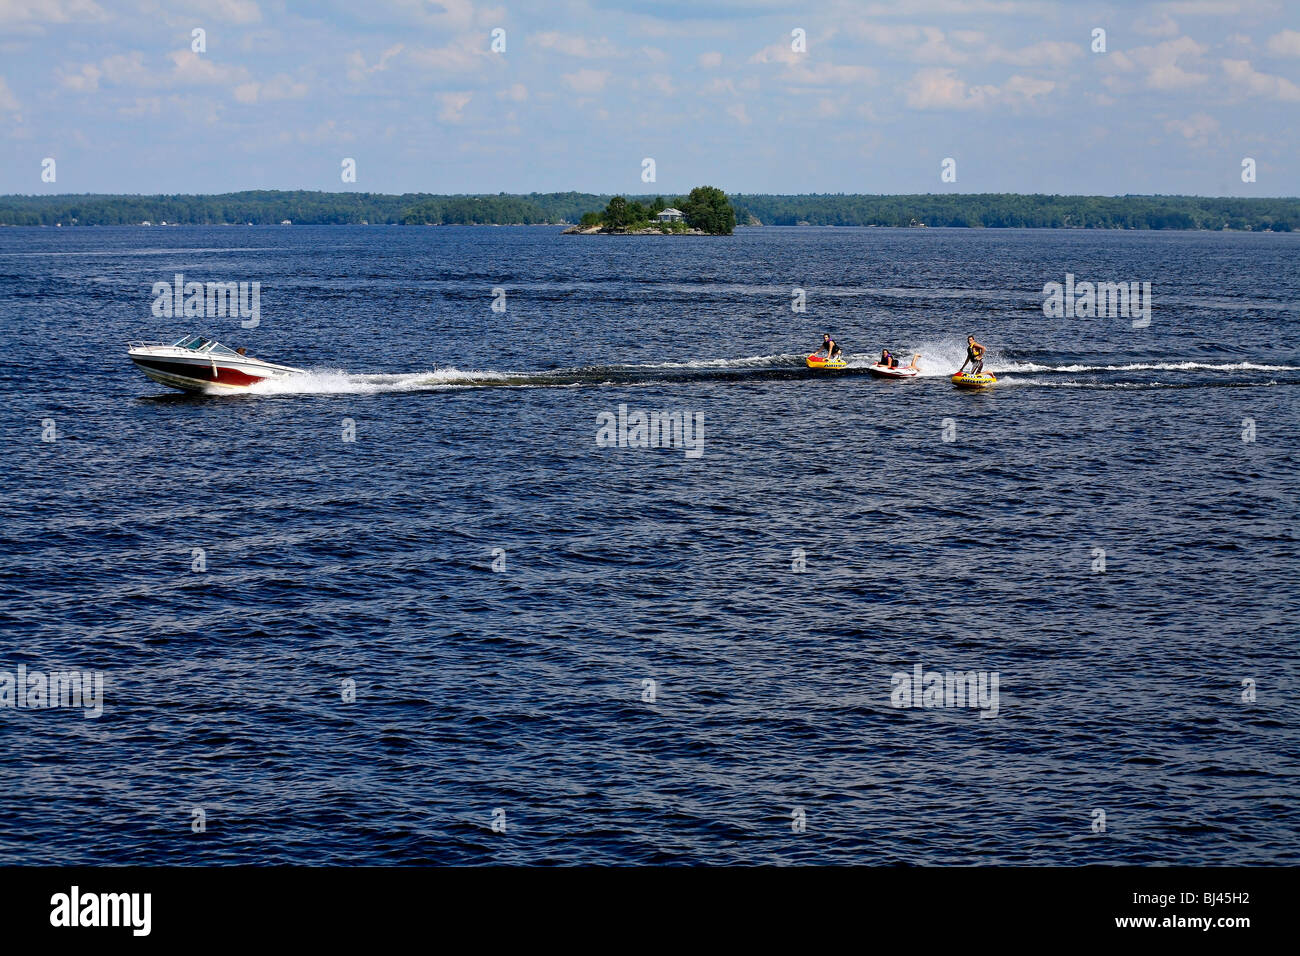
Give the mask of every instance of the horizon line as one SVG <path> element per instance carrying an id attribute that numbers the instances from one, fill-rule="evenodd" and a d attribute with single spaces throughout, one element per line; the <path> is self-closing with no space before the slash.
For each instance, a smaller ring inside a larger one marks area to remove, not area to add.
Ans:
<path id="1" fill-rule="evenodd" d="M 119 192 L 19 193 L 0 194 L 0 199 L 72 198 L 89 196 L 123 198 L 131 197 L 154 198 L 185 196 L 202 197 L 229 196 L 247 193 L 307 193 L 336 196 L 377 196 L 399 198 L 405 196 L 434 196 L 445 197 L 554 196 L 570 194 L 594 196 L 657 197 L 683 194 L 673 190 L 642 193 L 626 192 L 590 192 L 579 189 L 482 192 L 393 192 L 267 187 L 213 192 L 161 192 L 157 193 Z M 815 197 L 826 196 L 859 196 L 882 197 L 907 196 L 941 196 L 948 197 L 993 196 L 1083 198 L 1121 199 L 1132 198 L 1173 198 L 1229 200 L 1300 199 L 1298 195 L 1275 195 L 1243 196 L 1190 193 L 1122 193 L 976 192 L 750 192 L 743 191 L 730 192 L 724 190 L 727 196 Z"/>

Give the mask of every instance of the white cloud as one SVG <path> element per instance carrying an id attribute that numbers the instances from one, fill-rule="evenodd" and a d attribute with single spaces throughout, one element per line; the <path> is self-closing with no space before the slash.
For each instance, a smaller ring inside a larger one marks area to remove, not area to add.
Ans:
<path id="1" fill-rule="evenodd" d="M 144 65 L 143 53 L 136 51 L 126 54 L 118 54 L 110 56 L 101 61 L 103 76 L 114 85 L 151 84 L 155 78 Z"/>
<path id="2" fill-rule="evenodd" d="M 956 49 L 949 42 L 943 31 L 936 27 L 905 24 L 895 25 L 854 21 L 849 30 L 860 38 L 899 52 L 915 62 L 957 64 L 967 62 L 970 58 L 970 52 Z M 984 45 L 984 34 L 973 31 L 961 31 L 961 35 L 974 46 Z M 973 51 L 986 58 L 988 53 L 988 49 Z"/>
<path id="3" fill-rule="evenodd" d="M 136 117 L 149 115 L 156 116 L 161 115 L 162 107 L 162 101 L 160 97 L 136 97 L 133 106 L 125 106 L 118 109 L 119 116 Z"/>
<path id="4" fill-rule="evenodd" d="M 779 79 L 792 84 L 809 86 L 846 85 L 877 82 L 878 73 L 873 67 L 838 65 L 822 61 L 811 62 L 802 60 L 790 66 L 779 75 Z"/>
<path id="5" fill-rule="evenodd" d="M 1152 89 L 1169 91 L 1186 89 L 1204 83 L 1208 78 L 1208 74 L 1192 72 L 1185 70 L 1176 64 L 1170 63 L 1153 67 L 1147 75 L 1147 86 Z"/>
<path id="6" fill-rule="evenodd" d="M 1031 100 L 1040 96 L 1044 96 L 1052 91 L 1056 85 L 1053 81 L 1049 81 L 1017 75 L 1013 75 L 1003 84 L 1000 91 L 1001 96 L 1008 99 Z"/>
<path id="7" fill-rule="evenodd" d="M 223 85 L 243 81 L 249 76 L 245 67 L 222 64 L 187 49 L 167 54 L 173 65 L 173 72 L 164 79 L 170 84 Z"/>
<path id="8" fill-rule="evenodd" d="M 95 92 L 105 85 L 127 89 L 172 89 L 185 86 L 228 86 L 235 100 L 245 104 L 303 98 L 311 94 L 311 84 L 305 80 L 281 72 L 263 80 L 255 79 L 244 66 L 222 63 L 184 49 L 167 54 L 172 68 L 150 68 L 139 50 L 110 56 L 99 62 L 61 71 L 59 77 L 62 87 L 77 92 Z M 137 97 L 137 107 L 119 107 L 127 115 L 140 115 L 139 103 L 152 102 Z"/>
<path id="9" fill-rule="evenodd" d="M 84 64 L 72 72 L 64 71 L 60 72 L 60 81 L 65 88 L 80 92 L 98 91 L 102 80 L 116 87 L 172 87 L 180 85 L 228 85 L 246 83 L 250 80 L 247 68 L 219 63 L 186 49 L 169 53 L 166 58 L 172 63 L 171 69 L 152 69 L 144 62 L 144 54 L 139 51 L 108 56 L 97 64 Z"/>
<path id="10" fill-rule="evenodd" d="M 1149 36 L 1163 37 L 1176 36 L 1179 29 L 1177 24 L 1168 14 L 1162 12 L 1159 17 L 1153 16 L 1141 18 L 1134 22 L 1133 28 L 1134 32 Z"/>
<path id="11" fill-rule="evenodd" d="M 1209 77 L 1208 73 L 1196 72 L 1185 68 L 1178 62 L 1185 58 L 1197 60 L 1209 49 L 1188 37 L 1184 36 L 1149 46 L 1139 47 L 1127 52 L 1119 51 L 1107 54 L 1103 61 L 1105 67 L 1124 72 L 1145 71 L 1144 83 L 1147 88 L 1165 91 L 1187 89 L 1205 83 Z M 1115 91 L 1122 91 L 1123 83 L 1117 82 L 1114 77 L 1108 77 L 1105 84 Z"/>
<path id="12" fill-rule="evenodd" d="M 836 65 L 821 59 L 810 59 L 809 54 L 793 52 L 788 43 L 780 42 L 761 49 L 751 56 L 748 62 L 760 64 L 783 64 L 786 68 L 779 74 L 778 79 L 796 85 L 844 85 L 856 83 L 874 83 L 879 75 L 872 66 Z"/>
<path id="13" fill-rule="evenodd" d="M 853 0 L 852 12 L 858 15 L 881 17 L 905 15 L 912 16 L 926 14 L 973 16 L 978 15 L 1021 15 L 1042 13 L 1042 5 L 1032 0 L 1021 2 L 1014 0 L 910 0 L 905 4 L 894 2 L 872 3 L 862 7 L 858 6 L 859 0 Z"/>
<path id="14" fill-rule="evenodd" d="M 160 78 L 151 73 L 144 64 L 143 53 L 136 51 L 125 54 L 115 54 L 104 59 L 98 64 L 84 64 L 74 72 L 61 72 L 60 81 L 64 87 L 79 92 L 98 91 L 101 79 L 115 86 L 152 86 L 161 85 Z"/>
<path id="15" fill-rule="evenodd" d="M 1300 32 L 1292 30 L 1284 30 L 1268 38 L 1267 47 L 1271 53 L 1284 56 L 1300 56 Z"/>
<path id="16" fill-rule="evenodd" d="M 453 72 L 460 74 L 475 72 L 482 67 L 486 66 L 490 58 L 497 55 L 491 53 L 487 45 L 470 36 L 463 36 L 445 46 L 436 48 L 412 48 L 408 54 L 409 61 L 419 68 L 437 71 Z"/>
<path id="17" fill-rule="evenodd" d="M 102 72 L 95 64 L 83 64 L 79 72 L 61 74 L 60 81 L 65 88 L 78 92 L 88 92 L 97 90 Z"/>
<path id="18" fill-rule="evenodd" d="M 741 125 L 750 125 L 751 121 L 747 113 L 744 103 L 736 103 L 726 107 L 726 112 Z"/>
<path id="19" fill-rule="evenodd" d="M 750 63 L 779 63 L 789 65 L 799 62 L 800 58 L 808 55 L 804 53 L 797 53 L 792 50 L 788 42 L 779 42 L 760 49 L 748 59 Z"/>
<path id="20" fill-rule="evenodd" d="M 16 112 L 20 110 L 19 102 L 10 89 L 4 77 L 0 77 L 0 111 L 9 112 Z"/>
<path id="21" fill-rule="evenodd" d="M 581 58 L 604 58 L 618 55 L 618 51 L 608 39 L 603 37 L 595 40 L 579 35 L 562 34 L 554 31 L 536 34 L 529 37 L 530 41 L 545 49 L 553 50 L 563 55 Z"/>
<path id="22" fill-rule="evenodd" d="M 252 0 L 204 0 L 199 9 L 203 15 L 212 17 L 219 21 L 239 25 L 261 22 L 261 12 L 257 3 Z"/>
<path id="23" fill-rule="evenodd" d="M 961 110 L 982 108 L 990 104 L 997 94 L 997 88 L 993 86 L 981 86 L 969 87 L 949 68 L 923 69 L 914 75 L 906 88 L 906 101 L 908 106 L 914 109 L 931 110 Z"/>
<path id="24" fill-rule="evenodd" d="M 490 26 L 500 26 L 505 17 L 503 8 L 476 8 L 473 0 L 389 0 L 389 4 L 406 13 L 409 18 L 421 24 L 440 29 L 457 31 Z"/>
<path id="25" fill-rule="evenodd" d="M 457 123 L 464 121 L 463 111 L 471 100 L 473 93 L 466 91 L 437 94 L 440 107 L 437 117 L 444 122 Z"/>
<path id="26" fill-rule="evenodd" d="M 1163 4 L 1164 9 L 1174 14 L 1195 16 L 1199 15 L 1210 16 L 1239 16 L 1262 6 L 1252 0 L 1172 0 Z"/>
<path id="27" fill-rule="evenodd" d="M 651 87 L 664 95 L 671 96 L 675 94 L 676 90 L 673 85 L 671 75 L 664 73 L 655 73 L 646 78 Z"/>
<path id="28" fill-rule="evenodd" d="M 1042 41 L 1016 50 L 993 50 L 990 57 L 1014 66 L 1044 68 L 1061 68 L 1068 64 L 1071 59 L 1084 55 L 1078 44 L 1055 41 Z"/>
<path id="29" fill-rule="evenodd" d="M 568 86 L 576 92 L 583 94 L 593 94 L 601 92 L 604 88 L 610 76 L 610 72 L 590 69 L 582 69 L 573 73 L 563 74 L 562 79 Z"/>
<path id="30" fill-rule="evenodd" d="M 1290 102 L 1300 101 L 1300 86 L 1285 78 L 1255 71 L 1247 60 L 1234 60 L 1224 59 L 1222 63 L 1223 70 L 1230 82 L 1250 94 Z"/>
<path id="31" fill-rule="evenodd" d="M 698 56 L 698 62 L 700 66 L 706 69 L 714 69 L 721 66 L 723 59 L 722 53 L 717 51 L 709 51 Z"/>
<path id="32" fill-rule="evenodd" d="M 498 98 L 510 100 L 516 102 L 522 102 L 528 99 L 529 93 L 527 87 L 521 83 L 516 83 L 497 93 Z"/>
<path id="33" fill-rule="evenodd" d="M 1208 141 L 1208 137 L 1219 130 L 1219 122 L 1206 113 L 1199 112 L 1185 118 L 1170 119 L 1163 124 L 1166 131 L 1177 132 L 1189 141 L 1202 146 Z"/>
<path id="34" fill-rule="evenodd" d="M 245 103 L 304 98 L 311 89 L 307 83 L 294 80 L 284 73 L 274 76 L 264 83 L 252 82 L 237 86 L 235 90 L 235 99 Z"/>
<path id="35" fill-rule="evenodd" d="M 839 116 L 842 112 L 842 103 L 832 98 L 822 98 L 817 101 L 813 110 L 813 115 L 818 118 L 825 119 L 833 118 Z"/>
<path id="36" fill-rule="evenodd" d="M 1084 55 L 1080 44 L 1045 40 L 1017 49 L 1007 50 L 991 43 L 984 32 L 972 30 L 955 30 L 947 34 L 937 27 L 908 24 L 890 24 L 853 21 L 848 32 L 862 39 L 887 48 L 914 62 L 940 64 L 947 66 L 995 61 L 1023 67 L 1061 68 L 1072 59 Z"/>
<path id="37" fill-rule="evenodd" d="M 0 25 L 21 30 L 40 32 L 39 24 L 48 23 L 58 24 L 76 22 L 89 22 L 107 20 L 107 13 L 93 0 L 0 0 Z"/>
<path id="38" fill-rule="evenodd" d="M 295 137 L 300 143 L 317 145 L 343 143 L 355 141 L 356 137 L 353 133 L 339 130 L 335 120 L 327 120 L 311 130 L 297 132 Z M 287 131 L 282 135 L 282 139 L 288 139 Z"/>
<path id="39" fill-rule="evenodd" d="M 997 103 L 1020 105 L 1046 95 L 1056 88 L 1055 82 L 1017 75 L 1011 77 L 1000 87 L 989 84 L 969 86 L 957 76 L 954 70 L 947 68 L 930 68 L 919 71 L 906 86 L 905 91 L 907 105 L 912 108 L 926 110 L 977 110 L 987 108 Z"/>
<path id="40" fill-rule="evenodd" d="M 405 45 L 398 43 L 383 51 L 373 66 L 367 65 L 364 55 L 360 51 L 356 51 L 348 55 L 347 60 L 348 67 L 347 76 L 350 81 L 355 83 L 360 82 L 368 75 L 385 71 L 388 67 L 389 63 L 403 51 Z"/>

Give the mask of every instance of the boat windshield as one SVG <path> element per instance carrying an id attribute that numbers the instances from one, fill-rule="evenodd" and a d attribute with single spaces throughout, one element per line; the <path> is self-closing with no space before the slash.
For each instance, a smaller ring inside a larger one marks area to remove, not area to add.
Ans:
<path id="1" fill-rule="evenodd" d="M 237 352 L 213 340 L 196 334 L 186 336 L 174 343 L 174 347 L 221 355 L 237 356 Z"/>

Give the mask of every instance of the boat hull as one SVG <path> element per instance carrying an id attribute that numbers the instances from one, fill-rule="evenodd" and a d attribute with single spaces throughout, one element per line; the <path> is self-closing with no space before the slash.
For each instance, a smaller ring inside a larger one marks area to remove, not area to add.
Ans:
<path id="1" fill-rule="evenodd" d="M 147 377 L 156 382 L 186 391 L 229 390 L 243 389 L 271 376 L 263 375 L 251 375 L 238 368 L 197 364 L 153 358 L 139 358 L 132 356 L 133 361 Z"/>
<path id="2" fill-rule="evenodd" d="M 300 369 L 275 365 L 251 358 L 234 359 L 227 356 L 217 357 L 169 347 L 144 346 L 130 349 L 128 355 L 134 364 L 150 379 L 160 384 L 186 392 L 207 393 L 238 392 L 267 379 L 283 377 L 299 373 Z"/>

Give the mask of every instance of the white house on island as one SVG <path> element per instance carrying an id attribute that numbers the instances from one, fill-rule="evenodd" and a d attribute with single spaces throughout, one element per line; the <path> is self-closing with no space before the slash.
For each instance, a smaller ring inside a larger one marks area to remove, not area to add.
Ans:
<path id="1" fill-rule="evenodd" d="M 656 219 L 657 222 L 679 222 L 684 220 L 684 213 L 678 209 L 669 206 L 657 214 Z"/>

